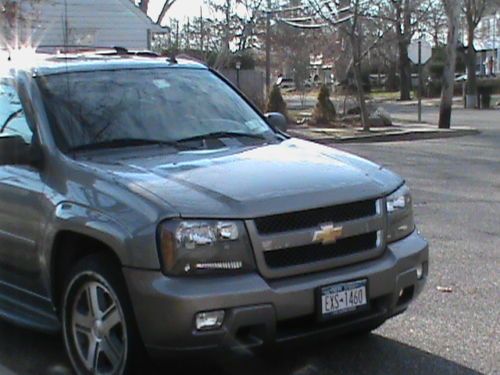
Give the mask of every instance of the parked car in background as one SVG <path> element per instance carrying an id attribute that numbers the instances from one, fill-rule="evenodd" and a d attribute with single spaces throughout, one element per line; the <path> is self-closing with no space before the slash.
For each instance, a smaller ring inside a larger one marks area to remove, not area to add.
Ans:
<path id="1" fill-rule="evenodd" d="M 281 89 L 285 90 L 289 90 L 291 91 L 296 90 L 296 86 L 295 81 L 291 78 L 289 78 L 279 77 L 276 83 Z"/>

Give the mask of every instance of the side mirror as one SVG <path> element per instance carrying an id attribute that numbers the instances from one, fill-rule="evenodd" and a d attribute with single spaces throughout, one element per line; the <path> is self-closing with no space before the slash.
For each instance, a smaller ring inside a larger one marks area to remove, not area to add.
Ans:
<path id="1" fill-rule="evenodd" d="M 282 114 L 278 112 L 271 112 L 264 115 L 268 124 L 275 128 L 284 132 L 286 132 L 286 131 L 288 127 L 288 122 L 285 116 Z"/>
<path id="2" fill-rule="evenodd" d="M 29 146 L 21 136 L 0 136 L 0 165 L 34 165 L 39 161 L 40 157 L 38 150 L 34 149 L 37 147 Z"/>

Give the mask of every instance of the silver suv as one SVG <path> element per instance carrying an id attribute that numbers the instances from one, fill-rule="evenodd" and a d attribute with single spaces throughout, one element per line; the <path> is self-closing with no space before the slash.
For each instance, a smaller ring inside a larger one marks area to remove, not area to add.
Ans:
<path id="1" fill-rule="evenodd" d="M 428 245 L 415 228 L 410 191 L 401 178 L 384 168 L 342 151 L 289 137 L 283 132 L 284 118 L 277 114 L 262 115 L 245 97 L 215 72 L 202 65 L 187 61 L 99 51 L 60 55 L 35 55 L 23 61 L 1 62 L 0 91 L 0 315 L 15 323 L 48 332 L 62 331 L 68 355 L 77 374 L 126 374 L 145 352 L 151 356 L 237 347 L 255 348 L 312 336 L 368 332 L 406 309 L 423 288 L 428 273 Z"/>

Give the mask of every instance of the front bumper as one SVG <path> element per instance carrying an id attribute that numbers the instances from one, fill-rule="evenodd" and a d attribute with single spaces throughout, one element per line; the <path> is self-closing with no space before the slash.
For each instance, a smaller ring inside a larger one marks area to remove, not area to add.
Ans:
<path id="1" fill-rule="evenodd" d="M 149 352 L 154 355 L 172 352 L 234 347 L 253 347 L 274 343 L 278 343 L 317 334 L 340 334 L 358 328 L 365 323 L 385 320 L 404 311 L 412 300 L 422 291 L 428 272 L 428 243 L 416 231 L 409 237 L 388 245 L 381 258 L 324 272 L 266 281 L 257 273 L 239 276 L 194 278 L 167 278 L 161 272 L 125 268 L 124 272 L 140 333 Z M 369 311 L 346 316 L 323 323 L 317 323 L 315 292 L 319 286 L 368 278 L 368 295 L 371 307 Z M 200 311 L 221 310 L 227 311 L 223 326 L 220 330 L 197 332 L 194 326 L 195 316 Z M 424 264 L 424 276 L 418 280 L 416 266 Z"/>

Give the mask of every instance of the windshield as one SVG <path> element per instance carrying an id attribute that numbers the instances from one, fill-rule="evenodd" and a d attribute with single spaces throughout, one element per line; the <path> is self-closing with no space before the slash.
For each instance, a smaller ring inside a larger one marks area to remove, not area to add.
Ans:
<path id="1" fill-rule="evenodd" d="M 96 144 L 109 145 L 121 140 L 127 140 L 130 145 L 145 144 L 149 141 L 156 141 L 168 144 L 177 141 L 202 139 L 204 135 L 216 134 L 234 137 L 247 134 L 249 139 L 258 139 L 274 133 L 262 118 L 229 86 L 208 70 L 175 68 L 171 69 L 159 69 L 80 72 L 40 77 L 41 85 L 50 119 L 58 140 L 63 149 L 69 150 L 80 149 Z"/>

